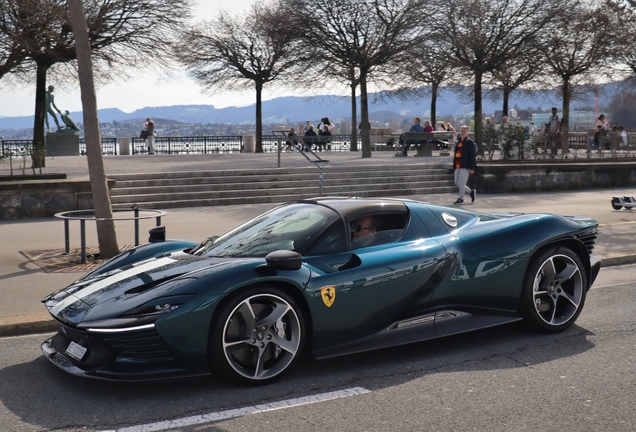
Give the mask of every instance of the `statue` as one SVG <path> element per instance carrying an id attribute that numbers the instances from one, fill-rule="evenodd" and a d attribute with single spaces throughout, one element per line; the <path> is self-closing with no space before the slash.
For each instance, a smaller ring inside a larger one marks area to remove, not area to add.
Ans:
<path id="1" fill-rule="evenodd" d="M 58 130 L 62 129 L 59 123 L 56 115 L 52 108 L 56 109 L 61 116 L 61 111 L 57 107 L 54 102 L 54 97 L 53 93 L 54 89 L 54 86 L 50 85 L 47 92 L 45 94 L 45 107 L 46 109 L 45 120 L 47 128 L 50 132 L 49 122 L 47 113 L 48 114 L 52 115 L 57 126 Z"/>
<path id="2" fill-rule="evenodd" d="M 75 131 L 79 131 L 80 129 L 79 128 L 70 116 L 68 110 L 65 110 L 65 114 L 61 114 L 61 118 L 63 122 L 67 127 L 66 129 L 71 129 Z"/>

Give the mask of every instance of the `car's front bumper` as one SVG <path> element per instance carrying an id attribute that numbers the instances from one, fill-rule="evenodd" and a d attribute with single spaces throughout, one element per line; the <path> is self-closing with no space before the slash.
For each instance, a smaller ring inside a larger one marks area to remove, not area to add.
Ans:
<path id="1" fill-rule="evenodd" d="M 64 371 L 74 375 L 104 380 L 121 381 L 141 381 L 188 377 L 205 374 L 205 372 L 194 372 L 181 366 L 162 342 L 160 337 L 153 328 L 137 332 L 128 332 L 124 334 L 97 334 L 68 327 L 60 323 L 60 330 L 56 335 L 42 343 L 41 348 L 47 359 Z M 86 348 L 86 354 L 79 361 L 70 357 L 66 351 L 72 341 Z"/>

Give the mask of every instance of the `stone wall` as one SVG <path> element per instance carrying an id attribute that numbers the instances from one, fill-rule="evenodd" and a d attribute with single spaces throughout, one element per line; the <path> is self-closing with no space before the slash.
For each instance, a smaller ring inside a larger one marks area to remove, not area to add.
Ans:
<path id="1" fill-rule="evenodd" d="M 56 213 L 65 211 L 89 209 L 93 209 L 93 203 L 90 182 L 86 180 L 33 180 L 0 182 L 0 219 L 10 219 L 52 216 Z M 112 179 L 108 183 L 109 189 L 113 187 L 115 183 Z"/>
<path id="2" fill-rule="evenodd" d="M 556 190 L 577 190 L 595 188 L 623 187 L 632 185 L 636 185 L 636 162 L 622 162 L 615 159 L 601 162 L 561 162 L 539 163 L 490 163 L 481 165 L 478 163 L 477 175 L 471 176 L 469 185 L 476 188 L 479 193 L 527 192 L 532 192 Z"/>

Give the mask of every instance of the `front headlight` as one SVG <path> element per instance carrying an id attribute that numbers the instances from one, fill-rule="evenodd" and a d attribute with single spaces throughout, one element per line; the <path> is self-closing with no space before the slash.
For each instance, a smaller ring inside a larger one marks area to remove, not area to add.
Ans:
<path id="1" fill-rule="evenodd" d="M 168 314 L 196 296 L 195 294 L 186 294 L 188 295 L 171 296 L 158 298 L 141 305 L 122 314 L 117 318 L 93 321 L 89 321 L 78 324 L 78 328 L 85 329 L 97 332 L 119 332 L 140 330 L 154 326 L 154 322 L 160 318 Z"/>

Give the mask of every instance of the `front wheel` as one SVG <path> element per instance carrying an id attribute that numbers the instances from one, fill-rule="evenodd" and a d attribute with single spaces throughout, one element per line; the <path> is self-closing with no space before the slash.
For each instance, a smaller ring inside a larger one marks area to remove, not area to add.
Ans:
<path id="1" fill-rule="evenodd" d="M 579 257 L 570 249 L 566 247 L 561 246 L 551 248 L 533 259 L 527 272 L 522 294 L 521 307 L 525 322 L 532 328 L 544 332 L 553 333 L 563 331 L 575 322 L 582 310 L 585 301 L 588 283 L 585 269 Z"/>
<path id="2" fill-rule="evenodd" d="M 305 323 L 302 310 L 288 293 L 275 286 L 263 285 L 242 292 L 236 296 L 222 308 L 213 323 L 211 345 L 213 365 L 226 376 L 245 383 L 256 384 L 265 384 L 279 377 L 295 363 L 302 352 L 305 339 Z"/>

